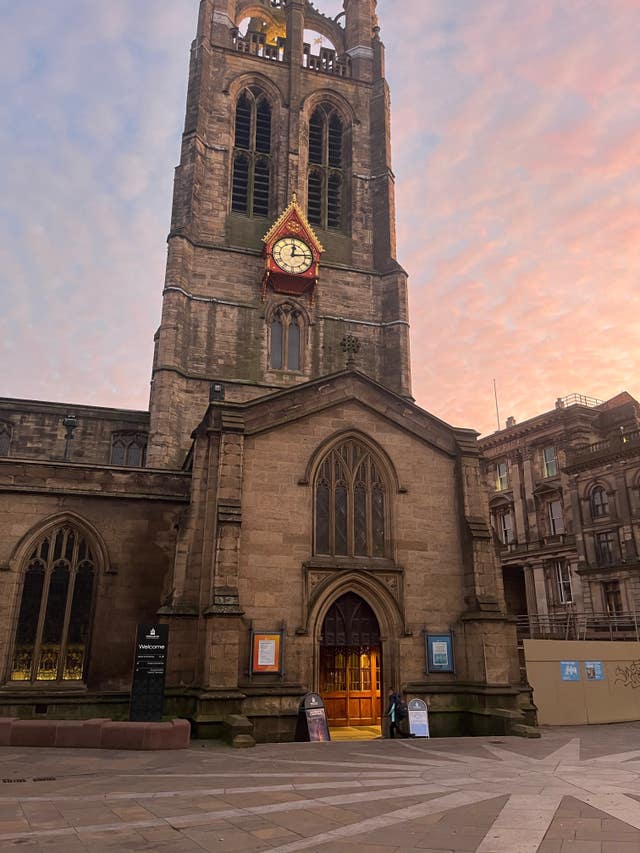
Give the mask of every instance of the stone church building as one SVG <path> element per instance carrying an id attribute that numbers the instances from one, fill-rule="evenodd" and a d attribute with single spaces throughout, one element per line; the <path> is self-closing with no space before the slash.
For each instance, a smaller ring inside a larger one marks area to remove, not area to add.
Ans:
<path id="1" fill-rule="evenodd" d="M 231 715 L 246 717 L 259 740 L 292 738 L 298 702 L 307 691 L 320 692 L 334 726 L 379 724 L 389 687 L 431 700 L 435 734 L 516 731 L 527 718 L 527 696 L 520 691 L 514 622 L 506 616 L 502 580 L 493 549 L 475 431 L 451 427 L 414 404 L 411 387 L 406 274 L 396 258 L 389 98 L 375 0 L 344 0 L 344 13 L 331 20 L 306 0 L 202 0 L 191 56 L 186 118 L 175 188 L 161 320 L 155 343 L 149 412 L 0 398 L 0 714 L 27 717 L 127 717 L 136 625 L 160 622 L 170 626 L 165 713 L 189 718 L 199 736 L 221 736 Z"/>

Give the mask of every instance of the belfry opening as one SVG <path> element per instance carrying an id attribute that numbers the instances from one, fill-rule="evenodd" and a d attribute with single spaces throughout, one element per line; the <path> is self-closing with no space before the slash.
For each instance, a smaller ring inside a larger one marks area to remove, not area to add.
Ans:
<path id="1" fill-rule="evenodd" d="M 354 592 L 348 592 L 333 603 L 324 620 L 320 642 L 320 693 L 325 703 L 329 725 L 333 728 L 343 728 L 379 726 L 381 722 L 381 674 L 382 654 L 379 623 L 370 605 Z"/>

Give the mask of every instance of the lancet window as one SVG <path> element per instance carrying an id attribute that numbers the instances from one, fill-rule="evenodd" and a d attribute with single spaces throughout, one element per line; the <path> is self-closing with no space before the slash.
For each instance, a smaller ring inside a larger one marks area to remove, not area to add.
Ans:
<path id="1" fill-rule="evenodd" d="M 146 458 L 147 441 L 148 437 L 146 433 L 122 432 L 112 434 L 111 456 L 110 464 L 115 466 L 132 467 L 144 467 Z"/>
<path id="2" fill-rule="evenodd" d="M 231 211 L 250 216 L 268 217 L 270 204 L 272 112 L 270 103 L 264 93 L 256 86 L 242 91 L 236 103 L 234 140 Z"/>
<path id="3" fill-rule="evenodd" d="M 270 368 L 280 370 L 298 371 L 302 369 L 302 348 L 304 333 L 304 319 L 302 313 L 292 305 L 285 303 L 277 308 L 273 315 L 270 325 Z"/>
<path id="4" fill-rule="evenodd" d="M 26 566 L 10 678 L 13 682 L 60 682 L 83 681 L 86 665 L 96 569 L 91 548 L 81 533 L 71 526 L 63 525 L 42 536 L 33 549 Z"/>
<path id="5" fill-rule="evenodd" d="M 345 228 L 344 181 L 344 128 L 342 120 L 336 110 L 326 105 L 321 105 L 312 114 L 309 124 L 309 143 L 307 199 L 307 213 L 310 224 L 326 229 L 340 230 Z"/>
<path id="6" fill-rule="evenodd" d="M 12 434 L 12 429 L 10 424 L 4 422 L 0 422 L 0 457 L 4 457 L 9 456 Z"/>
<path id="7" fill-rule="evenodd" d="M 320 555 L 365 557 L 386 557 L 388 548 L 387 488 L 378 463 L 369 449 L 363 443 L 350 438 L 331 451 L 320 465 L 315 481 L 315 554 Z"/>

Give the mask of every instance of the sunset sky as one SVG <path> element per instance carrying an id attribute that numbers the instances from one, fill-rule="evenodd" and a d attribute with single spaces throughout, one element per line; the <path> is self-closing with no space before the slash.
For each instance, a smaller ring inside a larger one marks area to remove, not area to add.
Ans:
<path id="1" fill-rule="evenodd" d="M 556 397 L 576 392 L 607 399 L 623 389 L 640 396 L 640 0 L 378 0 L 391 91 L 400 261 L 410 275 L 414 395 L 419 404 L 448 422 L 486 432 L 496 429 L 493 378 L 497 381 L 502 420 L 513 414 L 519 421 L 553 407 Z M 146 409 L 153 335 L 159 322 L 173 173 L 179 155 L 190 43 L 195 31 L 198 0 L 24 0 L 3 7 L 0 60 L 3 89 L 0 101 L 0 337 L 3 356 L 0 395 Z M 339 0 L 315 0 L 319 9 L 333 15 L 342 8 Z"/>

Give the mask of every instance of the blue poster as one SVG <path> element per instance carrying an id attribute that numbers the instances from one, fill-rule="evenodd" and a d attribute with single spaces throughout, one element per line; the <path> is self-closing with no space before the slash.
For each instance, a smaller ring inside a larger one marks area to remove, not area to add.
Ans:
<path id="1" fill-rule="evenodd" d="M 604 680 L 604 669 L 602 661 L 585 661 L 584 665 L 585 669 L 586 679 L 598 681 Z"/>
<path id="2" fill-rule="evenodd" d="M 437 635 L 426 635 L 427 647 L 427 672 L 454 672 L 453 646 L 451 633 Z"/>
<path id="3" fill-rule="evenodd" d="M 561 677 L 562 681 L 580 681 L 580 665 L 578 661 L 561 661 L 560 664 Z"/>

